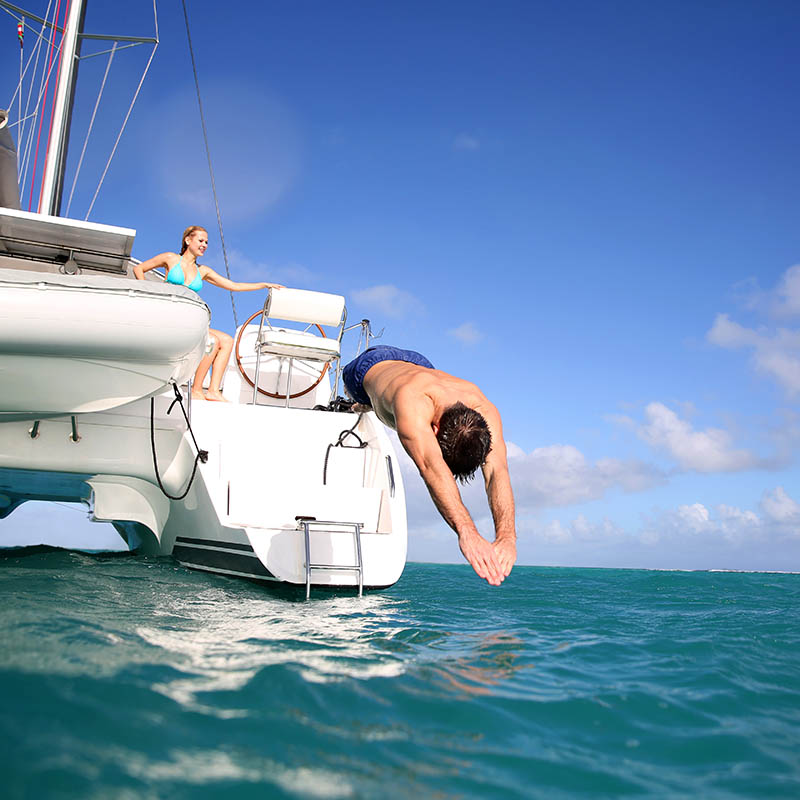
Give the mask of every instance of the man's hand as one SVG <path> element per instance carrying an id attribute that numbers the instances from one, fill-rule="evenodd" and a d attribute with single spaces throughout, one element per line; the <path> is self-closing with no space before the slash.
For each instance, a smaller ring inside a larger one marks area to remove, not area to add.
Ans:
<path id="1" fill-rule="evenodd" d="M 504 577 L 509 575 L 516 560 L 516 544 L 515 539 L 506 538 L 496 539 L 493 545 L 497 559 Z"/>
<path id="2" fill-rule="evenodd" d="M 504 572 L 497 555 L 495 548 L 479 534 L 475 532 L 474 534 L 463 534 L 459 536 L 459 546 L 463 555 L 478 575 L 492 585 L 499 586 L 508 572 Z"/>

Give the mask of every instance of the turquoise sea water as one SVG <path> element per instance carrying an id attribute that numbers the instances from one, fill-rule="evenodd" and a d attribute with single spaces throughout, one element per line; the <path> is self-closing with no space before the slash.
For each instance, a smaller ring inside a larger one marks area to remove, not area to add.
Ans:
<path id="1" fill-rule="evenodd" d="M 482 585 L 466 566 L 411 564 L 395 588 L 363 598 L 317 593 L 309 603 L 270 593 L 258 585 L 185 570 L 170 559 L 98 556 L 47 550 L 1 556 L 0 756 L 5 798 L 334 798 L 799 797 L 800 788 L 800 575 L 666 572 L 518 567 L 500 590 Z"/>

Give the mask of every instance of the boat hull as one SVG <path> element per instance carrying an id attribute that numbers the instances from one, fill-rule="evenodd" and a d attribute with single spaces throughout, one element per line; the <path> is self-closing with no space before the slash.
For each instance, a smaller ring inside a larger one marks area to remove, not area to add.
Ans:
<path id="1" fill-rule="evenodd" d="M 21 502 L 34 499 L 86 503 L 92 520 L 112 523 L 131 549 L 147 554 L 173 555 L 188 568 L 282 584 L 356 588 L 359 583 L 355 523 L 359 523 L 363 587 L 387 587 L 399 580 L 406 561 L 407 527 L 403 486 L 393 448 L 384 429 L 375 416 L 302 409 L 201 402 L 191 404 L 192 428 L 199 445 L 208 451 L 208 462 L 200 464 L 187 492 L 197 453 L 178 409 L 166 415 L 173 398 L 168 393 L 154 398 L 153 436 L 162 491 L 154 470 L 149 399 L 107 412 L 83 415 L 78 421 L 78 440 L 74 442 L 69 418 L 44 420 L 33 439 L 29 422 L 0 422 L 0 519 L 10 515 Z M 353 426 L 366 447 L 328 448 Z M 309 553 L 298 515 L 332 523 L 313 527 L 309 535 Z M 305 571 L 308 562 L 333 568 Z"/>

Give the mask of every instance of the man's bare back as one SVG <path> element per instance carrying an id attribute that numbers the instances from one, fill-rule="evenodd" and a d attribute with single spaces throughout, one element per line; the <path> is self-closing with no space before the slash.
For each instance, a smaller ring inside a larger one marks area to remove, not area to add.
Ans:
<path id="1" fill-rule="evenodd" d="M 362 379 L 362 387 L 379 419 L 397 432 L 401 443 L 418 468 L 439 512 L 458 535 L 460 549 L 478 575 L 494 585 L 499 585 L 510 572 L 516 559 L 516 539 L 514 506 L 500 416 L 496 408 L 473 383 L 432 368 L 398 360 L 382 360 L 368 368 Z M 479 533 L 463 503 L 453 474 L 445 462 L 437 436 L 443 413 L 459 403 L 481 414 L 491 435 L 491 447 L 481 467 L 495 528 L 495 541 L 491 544 Z"/>
<path id="2" fill-rule="evenodd" d="M 438 423 L 444 410 L 456 403 L 460 402 L 485 416 L 498 413 L 475 385 L 442 371 L 400 361 L 383 361 L 370 368 L 364 378 L 363 385 L 372 402 L 372 407 L 379 419 L 390 427 L 396 429 L 397 407 L 406 412 L 424 415 L 429 425 Z"/>

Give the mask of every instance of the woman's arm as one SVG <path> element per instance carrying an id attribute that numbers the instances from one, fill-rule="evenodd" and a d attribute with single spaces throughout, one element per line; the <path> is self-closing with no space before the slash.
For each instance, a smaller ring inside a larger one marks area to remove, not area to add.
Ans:
<path id="1" fill-rule="evenodd" d="M 144 280 L 144 273 L 153 269 L 161 267 L 168 268 L 170 259 L 179 258 L 176 253 L 166 252 L 155 256 L 134 266 L 133 270 L 135 277 L 139 280 Z"/>
<path id="2" fill-rule="evenodd" d="M 204 265 L 200 265 L 201 277 L 210 283 L 221 288 L 231 291 L 245 291 L 258 290 L 272 288 L 284 288 L 281 284 L 263 282 L 253 283 L 232 281 L 220 275 L 210 268 Z"/>

